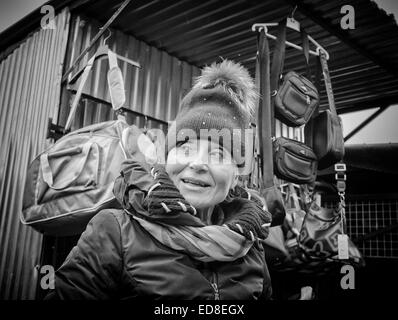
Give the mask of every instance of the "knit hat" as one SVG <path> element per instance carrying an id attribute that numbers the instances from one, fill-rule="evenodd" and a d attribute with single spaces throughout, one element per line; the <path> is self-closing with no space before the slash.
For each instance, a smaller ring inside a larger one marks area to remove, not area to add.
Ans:
<path id="1" fill-rule="evenodd" d="M 193 138 L 200 139 L 208 139 L 217 142 L 230 152 L 239 167 L 244 166 L 246 153 L 245 145 L 250 138 L 250 134 L 253 130 L 250 125 L 255 109 L 256 100 L 258 96 L 254 82 L 248 71 L 240 64 L 224 59 L 221 63 L 215 63 L 203 69 L 201 76 L 197 77 L 193 87 L 182 100 L 179 112 L 175 120 L 171 125 L 168 131 L 166 143 L 167 143 L 166 154 L 180 141 L 185 141 Z"/>

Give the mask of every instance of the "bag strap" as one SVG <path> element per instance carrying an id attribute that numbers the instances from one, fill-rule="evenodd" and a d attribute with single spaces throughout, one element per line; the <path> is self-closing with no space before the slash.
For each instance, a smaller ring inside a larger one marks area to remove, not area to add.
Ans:
<path id="1" fill-rule="evenodd" d="M 83 72 L 80 83 L 72 104 L 71 108 L 65 127 L 65 131 L 69 130 L 73 121 L 82 92 L 87 81 L 88 77 L 93 65 L 96 56 L 92 56 L 94 57 L 90 58 Z"/>
<path id="2" fill-rule="evenodd" d="M 274 110 L 275 98 L 279 86 L 279 82 L 281 75 L 283 71 L 285 54 L 286 44 L 285 46 L 286 36 L 286 18 L 278 23 L 277 37 L 276 42 L 274 49 L 271 69 L 270 78 L 270 98 L 271 110 L 270 114 L 271 124 L 271 136 L 275 138 L 275 123 Z"/>
<path id="3" fill-rule="evenodd" d="M 113 51 L 108 48 L 108 53 L 109 69 L 107 79 L 111 101 L 112 107 L 116 114 L 118 119 L 126 123 L 127 123 L 124 113 L 122 109 L 125 104 L 126 99 L 125 92 L 125 86 L 122 73 L 117 63 L 117 56 Z"/>
<path id="4" fill-rule="evenodd" d="M 319 50 L 319 54 L 320 62 L 322 67 L 322 71 L 325 85 L 325 89 L 327 94 L 329 104 L 329 108 L 332 114 L 336 116 L 337 116 L 337 112 L 336 110 L 333 92 L 332 88 L 330 75 L 327 62 L 326 55 L 322 50 Z"/>
<path id="5" fill-rule="evenodd" d="M 260 168 L 262 176 L 262 182 L 260 186 L 261 189 L 266 189 L 272 187 L 274 184 L 272 137 L 271 126 L 274 121 L 272 110 L 270 92 L 271 87 L 270 82 L 269 44 L 265 32 L 260 31 L 258 37 L 258 50 L 257 61 L 259 77 L 260 97 L 259 101 L 258 116 L 259 144 L 259 151 L 261 164 Z"/>
<path id="6" fill-rule="evenodd" d="M 312 81 L 312 75 L 310 65 L 309 43 L 309 41 L 308 36 L 306 32 L 306 31 L 302 29 L 300 33 L 301 33 L 301 37 L 303 49 L 304 59 L 305 57 L 306 72 L 306 76 L 308 80 Z"/>
<path id="7" fill-rule="evenodd" d="M 341 215 L 342 233 L 343 234 L 347 233 L 346 232 L 346 222 L 345 209 L 346 205 L 345 201 L 346 179 L 346 167 L 345 163 L 341 162 L 340 163 L 336 163 L 334 167 L 335 173 L 336 185 L 339 197 L 341 209 L 340 211 Z"/>
<path id="8" fill-rule="evenodd" d="M 292 183 L 288 183 L 290 198 L 293 199 L 294 208 L 298 211 L 302 210 L 301 209 L 301 207 L 299 203 L 298 195 L 294 186 Z"/>
<path id="9" fill-rule="evenodd" d="M 118 68 L 117 60 L 117 56 L 116 55 L 113 51 L 108 48 L 108 55 L 109 69 L 116 68 Z"/>
<path id="10" fill-rule="evenodd" d="M 305 125 L 305 144 L 312 148 L 313 147 L 313 143 L 314 133 L 313 135 L 314 127 L 314 122 L 319 113 L 319 104 L 315 109 L 310 119 Z M 320 61 L 320 57 L 317 57 L 316 61 L 315 80 L 315 86 L 317 89 L 320 94 L 321 88 L 321 77 L 322 67 Z"/>
<path id="11" fill-rule="evenodd" d="M 95 55 L 90 58 L 85 67 L 79 84 L 78 89 L 74 98 L 68 118 L 65 127 L 65 131 L 68 131 L 71 127 L 77 108 L 80 99 L 85 85 L 88 79 L 89 74 L 93 66 L 96 57 Z M 109 69 L 115 68 L 119 68 L 117 62 L 117 58 L 115 53 L 108 48 L 108 53 Z M 121 111 L 115 110 L 117 113 L 118 119 L 125 122 L 125 117 L 122 115 Z M 123 85 L 124 87 L 124 82 Z"/>

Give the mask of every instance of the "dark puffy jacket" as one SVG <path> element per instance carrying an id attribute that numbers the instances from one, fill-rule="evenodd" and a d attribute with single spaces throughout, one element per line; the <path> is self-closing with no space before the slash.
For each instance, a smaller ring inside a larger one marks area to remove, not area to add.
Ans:
<path id="1" fill-rule="evenodd" d="M 109 209 L 100 212 L 92 219 L 76 245 L 72 250 L 61 267 L 56 273 L 54 297 L 62 299 L 126 299 L 130 298 L 171 299 L 268 299 L 271 295 L 271 287 L 270 278 L 266 263 L 262 243 L 257 240 L 245 256 L 230 262 L 215 261 L 206 263 L 196 260 L 185 254 L 174 250 L 162 244 L 153 237 L 133 218 L 123 210 Z"/>

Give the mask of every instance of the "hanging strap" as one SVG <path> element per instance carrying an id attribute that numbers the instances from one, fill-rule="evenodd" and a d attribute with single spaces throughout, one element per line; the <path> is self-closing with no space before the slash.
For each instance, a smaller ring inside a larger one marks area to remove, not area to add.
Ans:
<path id="1" fill-rule="evenodd" d="M 309 43 L 309 41 L 307 33 L 302 28 L 301 33 L 301 37 L 303 50 L 303 54 L 305 59 L 306 72 L 306 76 L 308 80 L 312 81 L 312 75 L 310 65 Z"/>
<path id="2" fill-rule="evenodd" d="M 319 104 L 314 111 L 310 119 L 305 126 L 305 144 L 312 148 L 313 146 L 313 139 L 314 135 L 313 134 L 314 122 L 319 113 Z M 317 57 L 316 61 L 315 80 L 315 85 L 319 94 L 321 91 L 321 79 L 322 67 L 320 61 L 320 57 Z"/>
<path id="3" fill-rule="evenodd" d="M 321 63 L 324 81 L 325 85 L 325 89 L 327 94 L 329 104 L 329 108 L 332 114 L 337 115 L 332 87 L 331 82 L 330 75 L 328 67 L 327 60 L 325 53 L 321 50 L 319 50 L 320 63 Z"/>
<path id="4" fill-rule="evenodd" d="M 117 63 L 117 57 L 115 53 L 109 49 L 108 50 L 109 72 L 108 70 L 107 79 L 112 106 L 112 107 L 116 112 L 124 106 L 126 101 L 125 88 L 123 76 L 121 71 Z"/>
<path id="5" fill-rule="evenodd" d="M 346 166 L 344 163 L 340 162 L 341 163 L 336 163 L 334 167 L 335 171 L 335 175 L 337 191 L 338 191 L 339 199 L 341 207 L 340 214 L 341 214 L 342 234 L 346 234 L 346 225 L 345 208 L 346 204 L 345 201 L 346 179 Z"/>
<path id="6" fill-rule="evenodd" d="M 80 98 L 86 82 L 87 82 L 88 77 L 93 65 L 96 56 L 92 56 L 94 57 L 90 58 L 83 72 L 80 83 L 72 104 L 71 108 L 65 127 L 65 131 L 68 131 L 70 128 L 75 115 Z"/>
<path id="7" fill-rule="evenodd" d="M 289 196 L 293 201 L 294 208 L 298 211 L 302 210 L 299 202 L 298 195 L 296 191 L 295 187 L 292 183 L 288 183 L 289 192 Z"/>
<path id="8" fill-rule="evenodd" d="M 260 31 L 258 37 L 258 54 L 257 59 L 260 83 L 260 95 L 258 115 L 259 144 L 261 164 L 262 184 L 260 187 L 264 189 L 274 186 L 273 159 L 271 127 L 273 120 L 270 95 L 270 80 L 269 45 L 264 31 Z"/>
<path id="9" fill-rule="evenodd" d="M 279 85 L 280 77 L 283 71 L 285 54 L 286 28 L 286 18 L 279 23 L 278 27 L 276 43 L 274 49 L 271 69 L 270 78 L 271 111 L 270 115 L 272 120 L 271 121 L 271 133 L 272 137 L 275 137 L 275 129 L 274 106 L 274 101 Z"/>

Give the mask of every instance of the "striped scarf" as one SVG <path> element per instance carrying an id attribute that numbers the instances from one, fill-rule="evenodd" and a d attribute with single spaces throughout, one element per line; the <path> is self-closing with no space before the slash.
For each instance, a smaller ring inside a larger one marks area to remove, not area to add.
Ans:
<path id="1" fill-rule="evenodd" d="M 115 181 L 114 193 L 116 197 L 123 206 L 126 212 L 157 240 L 166 246 L 175 250 L 183 252 L 200 261 L 232 261 L 244 256 L 249 250 L 255 241 L 265 239 L 268 235 L 268 229 L 272 218 L 260 198 L 240 187 L 236 187 L 234 191 L 230 192 L 224 202 L 216 206 L 217 215 L 222 218 L 221 224 L 205 225 L 196 215 L 196 209 L 185 200 L 169 177 L 163 166 L 159 165 L 151 168 L 144 164 L 129 159 L 124 165 L 121 175 Z"/>

